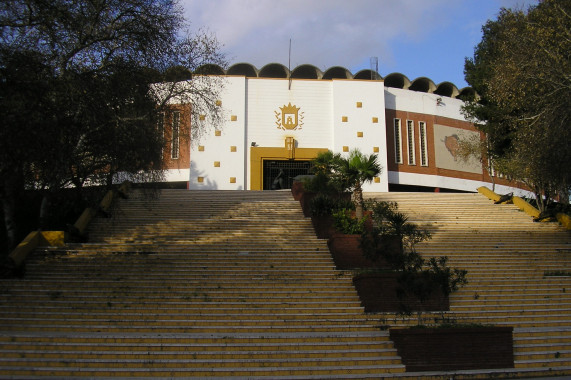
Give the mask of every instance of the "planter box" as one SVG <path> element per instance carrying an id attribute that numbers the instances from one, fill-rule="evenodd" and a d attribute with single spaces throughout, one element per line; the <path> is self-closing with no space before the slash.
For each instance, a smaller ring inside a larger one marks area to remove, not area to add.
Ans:
<path id="1" fill-rule="evenodd" d="M 305 217 L 311 217 L 311 203 L 312 199 L 316 197 L 320 193 L 309 192 L 303 191 L 298 195 L 299 201 Z M 339 194 L 329 194 L 328 196 L 335 199 L 341 199 L 347 201 L 351 201 L 351 193 L 343 193 Z"/>
<path id="2" fill-rule="evenodd" d="M 403 249 L 400 237 L 392 235 L 384 236 L 380 238 L 378 249 L 381 251 L 389 253 L 390 256 L 401 256 L 403 253 Z"/>
<path id="3" fill-rule="evenodd" d="M 303 212 L 305 217 L 310 217 L 311 215 L 311 201 L 317 194 L 318 193 L 308 192 L 303 191 L 299 196 L 299 201 Z"/>
<path id="4" fill-rule="evenodd" d="M 445 311 L 449 310 L 449 298 L 436 291 L 426 300 L 422 303 L 415 297 L 411 295 L 407 295 L 399 298 L 399 273 L 367 273 L 355 276 L 353 282 L 361 301 L 362 306 L 365 308 L 365 312 L 397 312 L 401 311 L 405 308 L 411 311 Z"/>
<path id="5" fill-rule="evenodd" d="M 311 217 L 313 226 L 317 237 L 321 239 L 328 239 L 332 238 L 335 234 L 344 235 L 335 229 L 333 215 L 324 215 L 316 216 L 312 215 Z M 365 215 L 367 219 L 364 226 L 368 231 L 372 230 L 372 225 L 371 212 L 366 210 Z M 354 218 L 354 211 L 352 215 Z"/>
<path id="6" fill-rule="evenodd" d="M 369 232 L 372 232 L 373 226 L 372 211 L 365 211 L 364 209 L 363 216 L 365 218 L 366 218 L 364 225 L 364 229 Z M 356 212 L 352 210 L 351 215 L 354 218 L 356 218 Z"/>
<path id="7" fill-rule="evenodd" d="M 390 337 L 395 345 L 407 372 L 426 371 L 437 371 L 502 368 L 514 368 L 513 341 L 513 327 L 482 327 L 466 328 L 460 327 L 458 328 L 429 328 L 407 329 L 390 329 Z"/>
<path id="8" fill-rule="evenodd" d="M 336 265 L 337 269 L 344 270 L 360 268 L 376 268 L 384 266 L 384 262 L 373 262 L 365 257 L 360 246 L 361 242 L 361 235 L 350 235 L 335 233 L 330 239 L 328 243 L 329 249 Z"/>
<path id="9" fill-rule="evenodd" d="M 299 181 L 295 181 L 294 179 L 294 181 L 292 184 L 291 190 L 294 200 L 299 201 L 304 191 L 303 183 Z"/>
<path id="10" fill-rule="evenodd" d="M 336 232 L 334 225 L 333 218 L 331 215 L 323 215 L 319 216 L 312 216 L 311 218 L 312 222 L 317 238 L 324 239 L 328 239 L 333 236 Z"/>

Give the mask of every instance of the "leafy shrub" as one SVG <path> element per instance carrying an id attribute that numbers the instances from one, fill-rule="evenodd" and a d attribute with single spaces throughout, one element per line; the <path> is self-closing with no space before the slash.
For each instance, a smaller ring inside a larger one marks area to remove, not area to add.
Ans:
<path id="1" fill-rule="evenodd" d="M 447 267 L 448 257 L 442 256 L 437 258 L 435 257 L 430 258 L 427 263 L 427 268 L 425 271 L 429 274 L 431 282 L 442 291 L 445 296 L 447 296 L 456 291 L 463 285 L 467 284 L 467 278 L 466 280 L 467 271 L 454 268 Z"/>
<path id="2" fill-rule="evenodd" d="M 344 234 L 363 234 L 365 230 L 364 226 L 365 224 L 366 218 L 358 219 L 352 216 L 351 210 L 343 208 L 338 210 L 332 214 L 334 221 L 334 225 L 336 229 L 340 232 Z"/>
<path id="3" fill-rule="evenodd" d="M 318 194 L 311 200 L 310 205 L 311 215 L 316 216 L 331 215 L 335 212 L 341 209 L 353 209 L 354 207 L 353 203 L 349 200 L 344 200 L 338 197 L 334 197 L 323 194 Z"/>
<path id="4" fill-rule="evenodd" d="M 382 257 L 393 270 L 399 273 L 399 282 L 398 297 L 402 300 L 412 295 L 419 301 L 423 308 L 425 303 L 436 292 L 445 298 L 467 283 L 467 271 L 447 267 L 448 258 L 444 256 L 431 258 L 426 261 L 416 250 L 416 244 L 431 239 L 431 233 L 408 221 L 408 216 L 398 210 L 398 205 L 394 202 L 379 202 L 373 201 L 368 204 L 369 209 L 373 211 L 373 220 L 375 225 L 371 233 L 364 233 L 361 244 L 365 255 L 370 259 L 375 261 Z M 404 301 L 401 305 L 401 313 L 410 315 L 411 311 Z M 418 310 L 418 318 L 420 324 L 422 311 Z"/>
<path id="5" fill-rule="evenodd" d="M 403 213 L 398 211 L 398 206 L 396 202 L 374 201 L 367 204 L 372 213 L 374 227 L 371 233 L 364 234 L 362 244 L 366 256 L 375 262 L 379 257 L 383 257 L 394 270 L 419 270 L 422 264 L 422 260 L 415 248 L 416 244 L 431 238 L 431 234 L 427 231 L 420 228 L 417 224 L 409 222 L 407 216 Z"/>
<path id="6" fill-rule="evenodd" d="M 326 194 L 339 194 L 347 191 L 350 187 L 347 179 L 340 175 L 338 169 L 339 163 L 342 159 L 340 153 L 333 153 L 331 150 L 319 153 L 316 158 L 312 161 L 311 173 L 313 174 L 313 177 L 304 179 L 304 187 L 305 191 Z"/>

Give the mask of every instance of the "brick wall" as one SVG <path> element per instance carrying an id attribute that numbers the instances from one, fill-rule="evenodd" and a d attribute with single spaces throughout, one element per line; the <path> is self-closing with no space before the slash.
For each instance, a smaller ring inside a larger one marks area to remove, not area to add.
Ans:
<path id="1" fill-rule="evenodd" d="M 439 371 L 450 370 L 473 369 L 514 368 L 512 327 L 476 327 L 474 328 L 435 328 L 413 329 L 390 329 L 390 336 L 408 372 L 421 371 Z"/>
<path id="2" fill-rule="evenodd" d="M 361 235 L 351 235 L 339 234 L 337 233 L 332 235 L 328 242 L 328 246 L 337 268 L 338 269 L 343 270 L 365 268 L 381 268 L 386 267 L 386 263 L 381 258 L 375 262 L 365 257 L 361 248 Z"/>
<path id="3" fill-rule="evenodd" d="M 399 298 L 398 273 L 385 273 L 381 274 L 364 274 L 356 276 L 352 281 L 360 297 L 362 306 L 364 307 L 366 312 L 398 312 L 402 310 L 404 305 L 409 311 L 444 311 L 449 310 L 449 298 L 444 296 L 441 292 L 436 291 L 422 303 L 412 295 L 406 295 Z"/>

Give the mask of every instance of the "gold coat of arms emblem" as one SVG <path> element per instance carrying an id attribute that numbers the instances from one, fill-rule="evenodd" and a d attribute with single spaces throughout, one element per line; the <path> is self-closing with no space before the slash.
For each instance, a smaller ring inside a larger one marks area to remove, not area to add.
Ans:
<path id="1" fill-rule="evenodd" d="M 299 112 L 301 109 L 290 103 L 286 106 L 280 107 L 281 112 L 275 111 L 276 120 L 276 124 L 278 129 L 286 130 L 290 130 L 301 129 L 303 122 L 303 112 Z"/>

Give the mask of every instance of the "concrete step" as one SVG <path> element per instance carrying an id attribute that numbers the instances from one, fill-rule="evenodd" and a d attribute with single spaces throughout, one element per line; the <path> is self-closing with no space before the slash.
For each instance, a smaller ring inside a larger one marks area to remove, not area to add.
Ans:
<path id="1" fill-rule="evenodd" d="M 214 199 L 196 193 L 196 199 L 188 198 L 189 192 L 164 193 L 168 198 L 155 202 L 126 200 L 113 210 L 112 218 L 102 218 L 94 223 L 90 232 L 91 242 L 37 251 L 29 262 L 25 278 L 0 287 L 0 314 L 0 376 L 120 376 L 125 375 L 202 377 L 255 376 L 340 376 L 349 370 L 357 374 L 376 375 L 404 372 L 404 368 L 386 333 L 364 313 L 349 277 L 336 273 L 325 241 L 315 238 L 311 224 L 289 194 L 269 195 L 279 201 L 261 200 L 261 194 L 237 197 L 233 194 Z"/>
<path id="2" fill-rule="evenodd" d="M 38 250 L 30 260 L 26 278 L 0 284 L 0 376 L 105 377 L 115 376 L 285 378 L 371 378 L 430 379 L 447 374 L 406 374 L 385 328 L 417 324 L 417 318 L 388 313 L 364 314 L 348 273 L 335 271 L 325 240 L 316 239 L 309 218 L 304 218 L 298 203 L 287 192 L 198 192 L 179 190 L 162 192 L 155 201 L 136 191 L 114 208 L 111 217 L 97 219 L 90 232 L 90 243 Z M 474 373 L 460 371 L 463 378 L 542 376 L 571 373 L 569 354 L 571 342 L 571 277 L 544 276 L 546 272 L 571 269 L 571 235 L 553 223 L 536 223 L 512 205 L 496 205 L 477 194 L 448 194 L 390 193 L 365 195 L 399 202 L 399 209 L 410 215 L 410 220 L 430 229 L 434 238 L 417 246 L 425 257 L 448 255 L 450 265 L 468 270 L 468 285 L 450 297 L 451 311 L 444 313 L 424 313 L 423 318 L 431 324 L 445 317 L 464 323 L 489 323 L 513 326 L 516 369 L 491 370 Z"/>
<path id="3" fill-rule="evenodd" d="M 571 280 L 569 276 L 545 276 L 550 272 L 569 271 L 571 267 L 571 234 L 554 223 L 534 223 L 531 218 L 513 205 L 498 205 L 477 194 L 368 193 L 365 197 L 398 202 L 400 210 L 409 215 L 409 220 L 431 231 L 432 239 L 417 245 L 418 250 L 424 257 L 449 256 L 449 266 L 468 270 L 468 284 L 450 297 L 450 312 L 444 313 L 447 318 L 463 323 L 489 323 L 514 326 L 514 349 L 516 353 L 516 369 L 548 375 L 553 372 L 544 372 L 546 367 L 550 371 L 561 369 L 566 374 L 571 375 L 567 353 L 571 344 L 570 322 Z M 389 326 L 413 325 L 417 323 L 417 316 L 405 317 L 394 314 L 374 314 L 380 323 Z M 426 323 L 433 323 L 443 317 L 443 313 L 423 313 Z"/>

